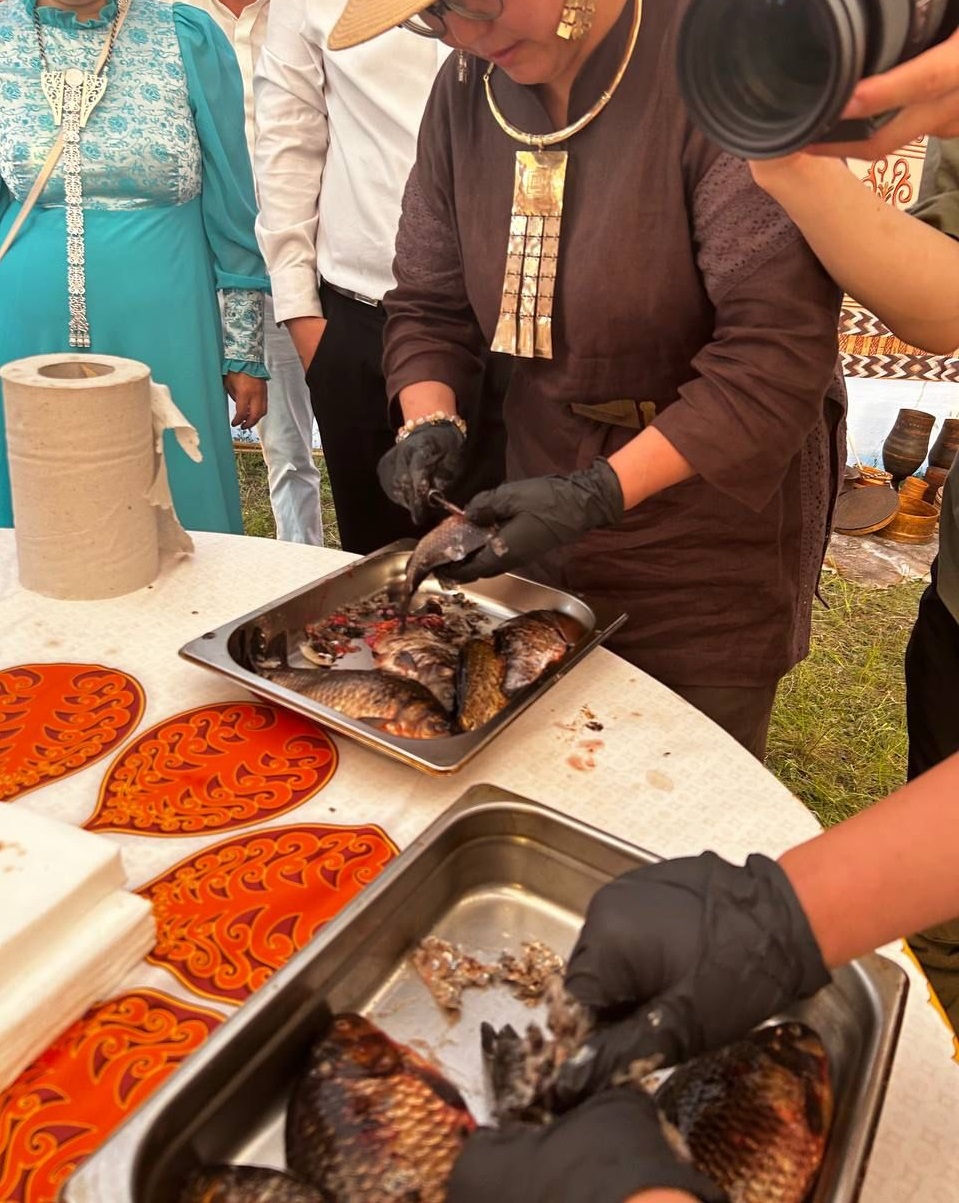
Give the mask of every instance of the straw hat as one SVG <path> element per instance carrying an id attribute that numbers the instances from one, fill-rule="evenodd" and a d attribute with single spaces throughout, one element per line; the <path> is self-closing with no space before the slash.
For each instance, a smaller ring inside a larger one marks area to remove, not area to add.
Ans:
<path id="1" fill-rule="evenodd" d="M 345 49 L 370 40 L 400 24 L 428 6 L 429 0 L 347 0 L 346 6 L 330 35 L 328 45 L 331 50 Z"/>

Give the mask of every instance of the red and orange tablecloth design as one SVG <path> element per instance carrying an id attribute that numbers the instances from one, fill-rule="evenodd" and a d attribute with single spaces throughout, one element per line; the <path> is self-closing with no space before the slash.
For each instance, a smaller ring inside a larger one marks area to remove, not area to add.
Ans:
<path id="1" fill-rule="evenodd" d="M 291 815 L 331 782 L 339 764 L 336 745 L 322 726 L 268 704 L 241 700 L 213 703 L 171 715 L 135 735 L 148 703 L 140 683 L 120 669 L 96 664 L 23 664 L 0 671 L 0 802 L 11 802 L 50 783 L 113 757 L 98 773 L 90 772 L 88 831 L 165 842 L 168 867 L 139 890 L 154 903 L 159 939 L 148 961 L 169 973 L 177 995 L 156 989 L 156 968 L 149 987 L 132 982 L 121 994 L 94 1007 L 0 1096 L 0 1203 L 53 1203 L 65 1179 L 230 1013 L 313 936 L 398 853 L 390 837 L 377 826 L 290 821 Z M 176 850 L 185 837 L 212 837 L 188 856 Z"/>

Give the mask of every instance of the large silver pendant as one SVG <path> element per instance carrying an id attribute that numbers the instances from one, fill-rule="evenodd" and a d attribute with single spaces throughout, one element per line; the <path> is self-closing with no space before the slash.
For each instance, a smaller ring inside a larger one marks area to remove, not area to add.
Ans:
<path id="1" fill-rule="evenodd" d="M 67 271 L 69 316 L 69 346 L 77 348 L 89 348 L 91 344 L 86 295 L 84 221 L 82 179 L 81 132 L 104 93 L 107 82 L 105 73 L 98 75 L 75 68 L 64 71 L 42 71 L 41 85 L 57 126 L 62 126 L 64 145 L 62 162 L 65 196 Z"/>

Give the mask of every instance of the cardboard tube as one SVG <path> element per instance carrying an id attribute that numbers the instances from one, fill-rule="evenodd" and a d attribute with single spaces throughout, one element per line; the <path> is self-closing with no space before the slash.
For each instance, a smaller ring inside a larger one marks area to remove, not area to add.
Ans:
<path id="1" fill-rule="evenodd" d="M 55 354 L 17 360 L 1 368 L 16 541 L 20 580 L 24 587 L 47 596 L 65 599 L 101 599 L 119 596 L 151 584 L 160 570 L 157 513 L 148 496 L 156 473 L 149 367 L 137 362 L 105 355 Z"/>

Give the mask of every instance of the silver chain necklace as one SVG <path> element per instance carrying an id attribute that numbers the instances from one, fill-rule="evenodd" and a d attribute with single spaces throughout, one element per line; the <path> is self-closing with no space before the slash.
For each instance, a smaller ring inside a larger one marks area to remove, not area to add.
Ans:
<path id="1" fill-rule="evenodd" d="M 122 13 L 122 6 L 119 2 L 108 38 L 106 52 L 99 70 L 85 71 L 72 67 L 65 70 L 52 70 L 48 63 L 38 3 L 34 0 L 33 17 L 41 63 L 41 87 L 53 114 L 55 125 L 62 128 L 64 148 L 62 160 L 65 196 L 69 319 L 69 346 L 88 349 L 91 344 L 86 297 L 82 162 L 80 143 L 81 131 L 104 94 L 107 84 L 106 68 L 112 55 Z"/>

